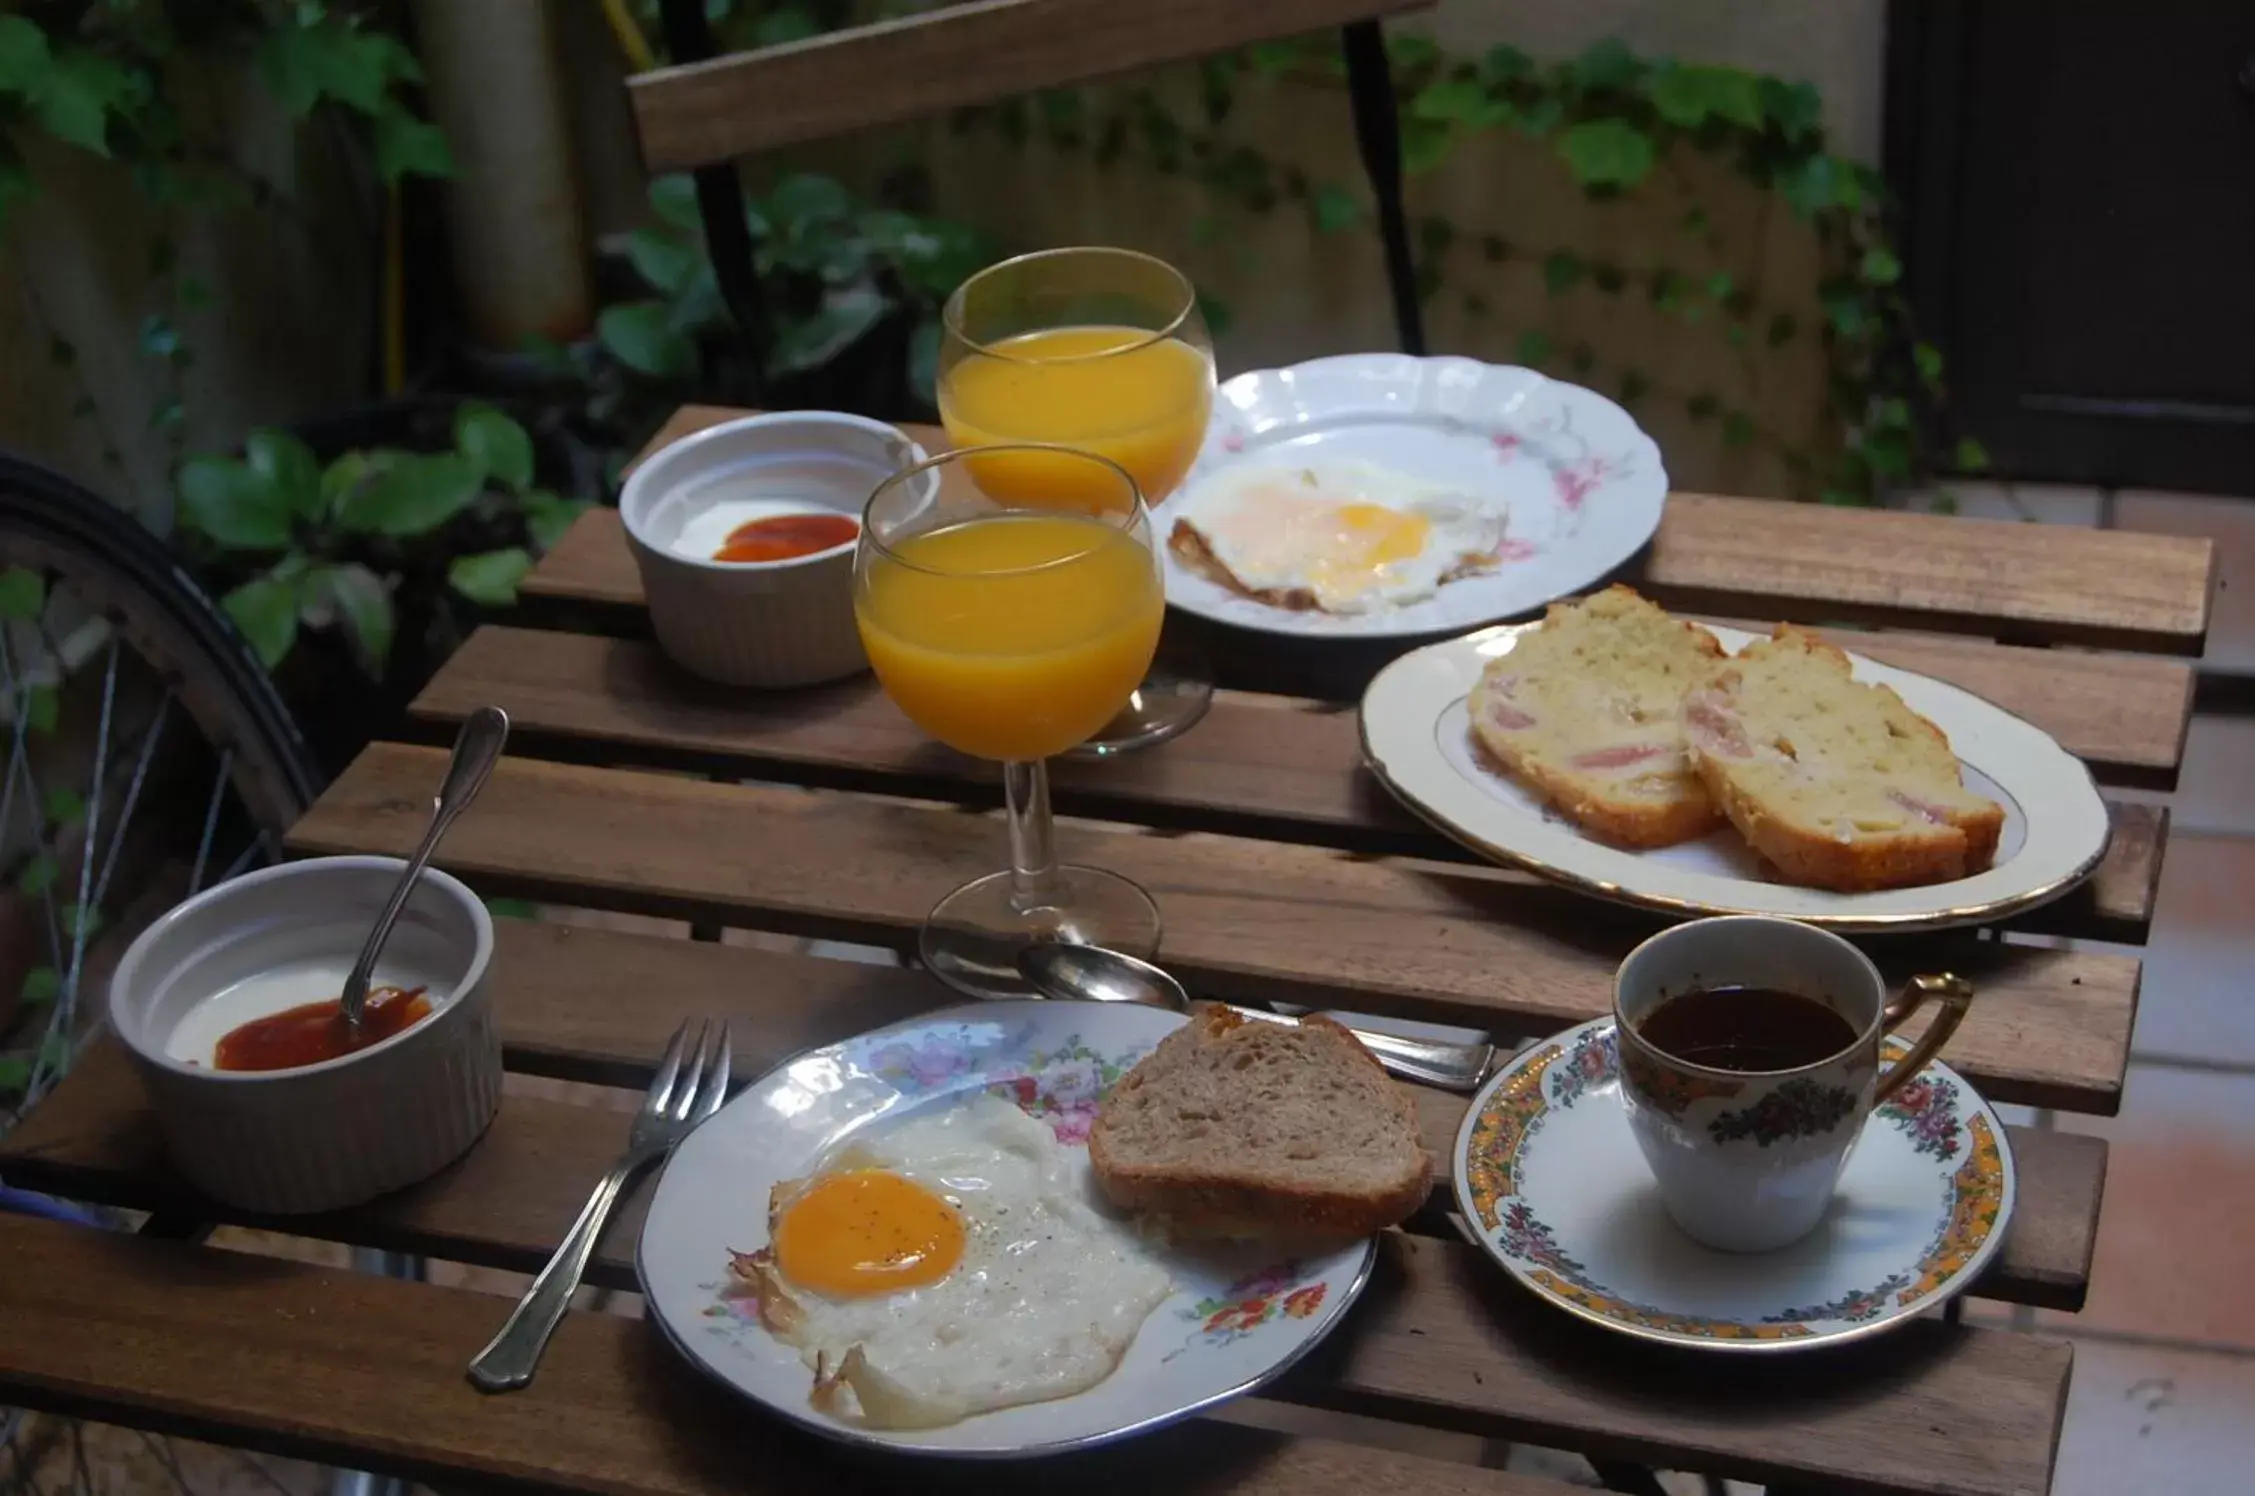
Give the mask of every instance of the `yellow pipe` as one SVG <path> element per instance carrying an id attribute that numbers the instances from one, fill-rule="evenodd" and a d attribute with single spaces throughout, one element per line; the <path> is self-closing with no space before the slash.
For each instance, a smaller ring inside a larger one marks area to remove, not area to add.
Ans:
<path id="1" fill-rule="evenodd" d="M 633 72 L 649 71 L 657 65 L 653 52 L 644 34 L 628 9 L 625 0 L 603 0 L 603 10 L 621 51 Z"/>

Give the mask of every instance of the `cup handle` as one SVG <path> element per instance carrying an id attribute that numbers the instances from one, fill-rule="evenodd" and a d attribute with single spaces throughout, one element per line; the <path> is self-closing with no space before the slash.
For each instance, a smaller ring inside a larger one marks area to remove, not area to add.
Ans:
<path id="1" fill-rule="evenodd" d="M 1941 1001 L 1943 1009 L 1907 1055 L 1890 1067 L 1877 1083 L 1872 1106 L 1883 1105 L 1931 1062 L 1956 1031 L 1965 1016 L 1975 989 L 1970 982 L 1953 973 L 1913 976 L 1882 1012 L 1883 1033 L 1891 1033 L 1921 1009 L 1929 998 Z"/>

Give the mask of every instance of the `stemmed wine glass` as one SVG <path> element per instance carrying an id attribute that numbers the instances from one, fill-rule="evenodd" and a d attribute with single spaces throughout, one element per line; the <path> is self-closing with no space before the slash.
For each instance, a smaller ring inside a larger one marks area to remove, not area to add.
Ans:
<path id="1" fill-rule="evenodd" d="M 984 269 L 957 289 L 945 304 L 937 399 L 950 439 L 958 446 L 1025 441 L 1063 444 L 1107 457 L 1130 474 L 1154 508 L 1176 489 L 1196 458 L 1211 415 L 1215 381 L 1212 345 L 1192 285 L 1182 273 L 1154 257 L 1116 248 L 1072 247 L 1027 254 Z M 1075 752 L 1098 757 L 1174 736 L 1199 720 L 1211 699 L 1211 681 L 1202 663 L 1169 649 L 1119 712 Z M 1052 488 L 1022 497 L 1060 505 L 1078 502 L 1073 482 L 1048 473 Z"/>
<path id="2" fill-rule="evenodd" d="M 965 447 L 907 469 L 882 483 L 867 504 L 855 560 L 854 609 L 871 665 L 887 694 L 920 728 L 960 752 L 1002 762 L 1008 813 L 1011 866 L 963 885 L 935 905 L 919 939 L 924 966 L 960 991 L 987 998 L 1036 995 L 1017 970 L 1017 954 L 1031 942 L 1051 940 L 1099 944 L 1148 957 L 1159 945 L 1159 913 L 1142 888 L 1114 873 L 1055 860 L 1045 760 L 1087 740 L 1121 710 L 1152 663 L 1164 611 L 1164 594 L 1149 513 L 1129 471 L 1106 457 L 1057 445 L 1021 443 Z"/>

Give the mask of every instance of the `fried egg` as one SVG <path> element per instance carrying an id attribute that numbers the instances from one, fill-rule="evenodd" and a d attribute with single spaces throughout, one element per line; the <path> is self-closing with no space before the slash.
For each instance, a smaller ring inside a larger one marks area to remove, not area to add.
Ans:
<path id="1" fill-rule="evenodd" d="M 736 1258 L 731 1271 L 756 1287 L 762 1323 L 799 1352 L 815 1374 L 811 1399 L 819 1409 L 871 1428 L 939 1427 L 982 1412 L 1069 1396 L 1097 1385 L 1115 1369 L 1146 1317 L 1172 1292 L 1167 1273 L 1152 1261 L 1131 1229 L 1101 1213 L 1090 1199 L 1083 1164 L 1043 1125 L 1006 1100 L 984 1092 L 955 1107 L 844 1145 L 805 1177 L 776 1185 L 769 1204 L 770 1246 Z"/>
<path id="2" fill-rule="evenodd" d="M 1430 598 L 1449 580 L 1494 568 L 1505 535 L 1506 513 L 1501 502 L 1437 486 L 1367 463 L 1331 462 L 1295 467 L 1254 467 L 1223 471 L 1178 499 L 1170 545 L 1185 563 L 1242 593 L 1288 608 L 1356 615 L 1391 610 Z"/>

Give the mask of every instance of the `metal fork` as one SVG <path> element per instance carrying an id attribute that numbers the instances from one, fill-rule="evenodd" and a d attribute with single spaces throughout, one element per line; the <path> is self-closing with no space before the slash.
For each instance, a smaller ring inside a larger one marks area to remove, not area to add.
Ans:
<path id="1" fill-rule="evenodd" d="M 631 1127 L 629 1148 L 598 1183 L 577 1220 L 496 1336 L 468 1366 L 469 1381 L 486 1393 L 521 1389 L 531 1382 L 545 1346 L 562 1319 L 603 1234 L 612 1211 L 628 1183 L 646 1167 L 663 1159 L 694 1126 L 717 1111 L 725 1099 L 730 1073 L 731 1037 L 728 1025 L 701 1021 L 683 1023 L 670 1043 Z"/>

